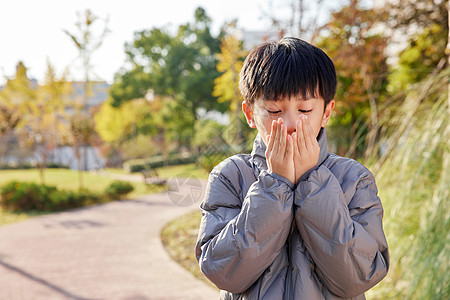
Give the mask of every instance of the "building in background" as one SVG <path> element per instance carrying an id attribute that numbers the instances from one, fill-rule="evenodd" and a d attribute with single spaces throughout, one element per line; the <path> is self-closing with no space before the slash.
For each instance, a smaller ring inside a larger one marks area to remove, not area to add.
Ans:
<path id="1" fill-rule="evenodd" d="M 107 99 L 110 86 L 107 82 L 103 81 L 94 81 L 89 83 L 90 85 L 89 93 L 88 98 L 85 109 L 89 111 L 93 108 L 99 107 L 103 102 Z M 84 101 L 84 93 L 85 83 L 81 81 L 73 81 L 70 82 L 73 92 L 71 96 L 71 100 L 81 103 Z"/>
<path id="2" fill-rule="evenodd" d="M 7 167 L 30 166 L 37 165 L 42 159 L 38 150 L 25 151 L 17 137 L 13 136 L 3 137 L 0 134 L 0 139 L 3 147 L 0 155 L 0 168 Z M 67 167 L 71 169 L 78 169 L 78 162 L 72 146 L 62 146 L 52 150 L 48 154 L 47 163 L 49 164 Z M 89 112 L 95 111 L 107 98 L 110 86 L 107 82 L 101 81 L 90 83 L 90 91 L 88 96 L 86 105 L 84 109 Z M 98 148 L 91 146 L 86 147 L 80 147 L 80 152 L 85 154 L 83 157 L 86 161 L 82 163 L 84 170 L 96 170 L 105 167 L 105 159 L 101 157 Z M 70 99 L 81 104 L 84 100 L 84 82 L 77 81 L 69 82 L 72 88 L 72 93 Z M 74 115 L 75 111 L 72 105 L 68 105 L 65 109 L 66 113 L 70 115 Z M 29 79 L 31 84 L 32 89 L 37 89 L 39 85 L 36 79 Z M 0 86 L 0 91 L 5 87 Z"/>

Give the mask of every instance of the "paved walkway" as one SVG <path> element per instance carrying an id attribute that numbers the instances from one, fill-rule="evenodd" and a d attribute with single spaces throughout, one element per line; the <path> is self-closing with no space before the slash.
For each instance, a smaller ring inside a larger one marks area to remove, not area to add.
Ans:
<path id="1" fill-rule="evenodd" d="M 160 231 L 164 224 L 181 215 L 198 208 L 199 200 L 199 193 L 203 194 L 205 182 L 201 180 L 201 186 L 185 184 L 179 191 L 144 196 L 136 200 L 118 201 L 98 206 L 44 216 L 9 225 L 0 226 L 0 300 L 33 299 L 108 299 L 133 300 L 156 299 L 218 299 L 218 292 L 196 278 L 172 260 L 164 250 L 159 237 Z"/>

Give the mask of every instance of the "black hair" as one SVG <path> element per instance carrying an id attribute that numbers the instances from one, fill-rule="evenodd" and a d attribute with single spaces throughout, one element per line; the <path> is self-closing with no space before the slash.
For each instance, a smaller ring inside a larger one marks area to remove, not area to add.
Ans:
<path id="1" fill-rule="evenodd" d="M 335 96 L 337 82 L 335 68 L 331 59 L 320 49 L 300 39 L 291 37 L 287 37 L 275 42 L 267 42 L 257 47 L 247 56 L 240 74 L 240 79 L 239 86 L 245 101 L 246 100 L 252 105 L 256 99 L 271 100 L 279 100 L 287 97 L 289 98 L 301 95 L 303 98 L 320 96 L 324 101 L 326 106 Z"/>

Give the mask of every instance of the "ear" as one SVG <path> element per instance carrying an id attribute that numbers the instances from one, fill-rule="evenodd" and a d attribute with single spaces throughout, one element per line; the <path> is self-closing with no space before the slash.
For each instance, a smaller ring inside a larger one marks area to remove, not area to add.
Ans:
<path id="1" fill-rule="evenodd" d="M 335 107 L 335 101 L 333 98 L 327 105 L 325 108 L 325 109 L 322 120 L 321 127 L 325 127 L 331 116 L 331 114 Z"/>
<path id="2" fill-rule="evenodd" d="M 252 128 L 256 128 L 256 126 L 253 115 L 253 111 L 249 103 L 245 100 L 242 103 L 242 109 L 247 121 L 248 125 Z"/>

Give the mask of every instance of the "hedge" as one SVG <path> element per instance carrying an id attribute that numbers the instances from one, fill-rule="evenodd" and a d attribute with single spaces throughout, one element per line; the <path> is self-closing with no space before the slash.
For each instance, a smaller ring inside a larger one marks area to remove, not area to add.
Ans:
<path id="1" fill-rule="evenodd" d="M 135 188 L 130 183 L 126 182 L 114 181 L 105 189 L 104 193 L 97 193 L 87 190 L 74 191 L 60 190 L 53 186 L 26 182 L 12 181 L 2 187 L 0 191 L 0 204 L 4 209 L 12 211 L 45 211 L 52 212 L 78 208 L 94 204 L 103 203 L 108 201 L 121 199 Z"/>
<path id="2" fill-rule="evenodd" d="M 186 156 L 178 154 L 174 154 L 169 156 L 168 158 L 162 155 L 158 155 L 154 156 L 144 159 L 135 159 L 126 161 L 123 165 L 124 170 L 129 173 L 140 172 L 144 170 L 149 169 L 157 168 L 169 165 L 177 165 L 184 164 L 195 163 L 197 158 L 194 156 Z"/>
<path id="3" fill-rule="evenodd" d="M 106 188 L 105 193 L 110 199 L 115 200 L 121 199 L 134 190 L 134 189 L 133 185 L 128 182 L 126 182 L 117 180 L 113 182 Z"/>

